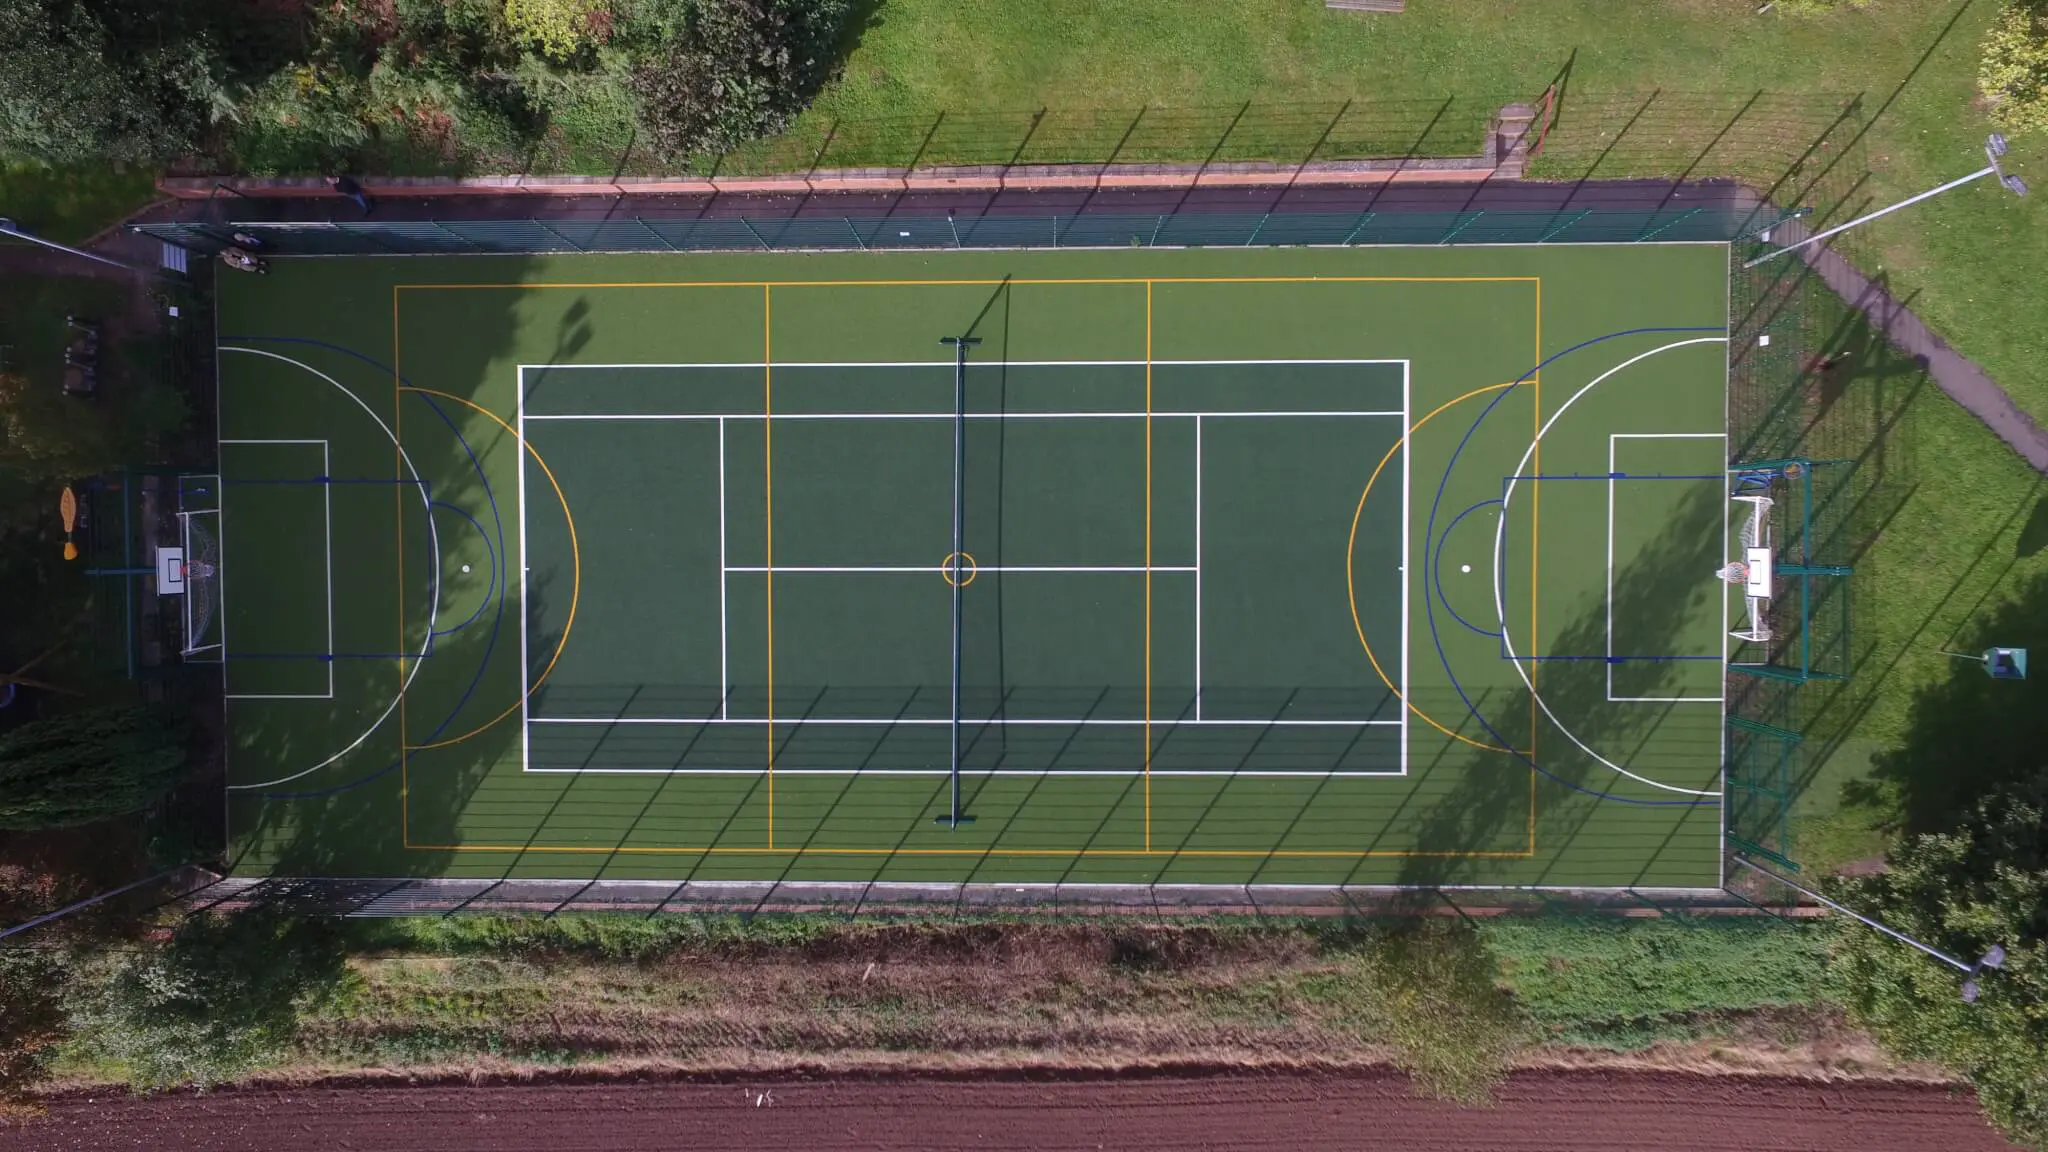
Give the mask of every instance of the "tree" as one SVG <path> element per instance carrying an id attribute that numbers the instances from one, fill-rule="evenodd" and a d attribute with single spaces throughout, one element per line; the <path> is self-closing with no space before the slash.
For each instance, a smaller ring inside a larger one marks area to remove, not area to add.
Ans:
<path id="1" fill-rule="evenodd" d="M 675 43 L 644 56 L 634 67 L 631 78 L 647 137 L 658 151 L 675 158 L 728 151 L 746 142 L 781 131 L 809 102 L 828 77 L 851 9 L 850 0 L 700 0 Z"/>
<path id="2" fill-rule="evenodd" d="M 349 986 L 344 942 L 336 923 L 323 918 L 298 918 L 268 907 L 232 914 L 197 914 L 184 919 L 165 946 L 127 959 L 92 995 L 82 997 L 72 1025 L 93 1051 L 126 1066 L 135 1088 L 152 1089 L 193 1084 L 206 1087 L 248 1072 L 293 1041 L 302 1013 L 327 1002 Z"/>
<path id="3" fill-rule="evenodd" d="M 188 753 L 185 730 L 161 712 L 141 707 L 113 707 L 87 710 L 31 722 L 0 737 L 0 830 L 30 830 L 75 826 L 137 812 L 168 792 L 185 775 Z"/>
<path id="4" fill-rule="evenodd" d="M 1960 973 L 1844 918 L 1829 975 L 1854 1018 L 1894 1052 L 1906 1058 L 1936 1061 L 1968 1076 L 1990 1118 L 2016 1140 L 2048 1147 L 2048 774 L 1980 802 L 1952 831 L 1913 835 L 1892 852 L 1884 874 L 1837 882 L 1838 898 L 1896 928 L 1964 960 L 1974 960 L 1995 943 L 2008 950 L 2004 968 L 1980 977 L 1981 995 L 1973 1005 L 1960 999 Z"/>
<path id="5" fill-rule="evenodd" d="M 1978 82 L 1996 124 L 2011 132 L 2048 130 L 2048 4 L 2042 0 L 2009 0 L 1994 22 L 1983 45 Z"/>
<path id="6" fill-rule="evenodd" d="M 0 0 L 0 151 L 55 163 L 153 162 L 190 149 L 219 112 L 225 111 L 224 64 L 211 38 L 182 19 L 184 4 L 159 5 L 154 12 L 129 0 Z"/>

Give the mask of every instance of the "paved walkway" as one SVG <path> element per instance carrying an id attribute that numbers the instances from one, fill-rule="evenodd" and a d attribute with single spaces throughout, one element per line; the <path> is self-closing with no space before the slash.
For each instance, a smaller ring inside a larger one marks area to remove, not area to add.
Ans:
<path id="1" fill-rule="evenodd" d="M 1848 304 L 1863 314 L 1895 347 L 1923 362 L 1937 387 L 1978 418 L 2038 472 L 2048 473 L 2048 432 L 2017 407 L 2007 392 L 1979 366 L 1956 351 L 1882 286 L 1856 269 L 1845 257 L 1821 244 L 1798 253 L 1822 280 Z"/>

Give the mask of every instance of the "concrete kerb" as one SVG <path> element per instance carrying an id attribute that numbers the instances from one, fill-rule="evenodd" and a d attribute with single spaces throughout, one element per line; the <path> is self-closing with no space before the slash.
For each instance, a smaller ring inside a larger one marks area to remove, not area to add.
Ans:
<path id="1" fill-rule="evenodd" d="M 369 194 L 420 197 L 523 194 L 554 196 L 694 195 L 928 191 L 998 192 L 1002 191 L 1254 187 L 1276 184 L 1352 186 L 1420 182 L 1481 182 L 1504 174 L 1493 156 L 1331 161 L 1300 165 L 1237 163 L 1170 165 L 1056 165 L 830 169 L 803 174 L 731 177 L 620 177 L 548 175 L 362 178 Z M 165 194 L 181 199 L 206 199 L 223 189 L 239 195 L 265 197 L 326 197 L 335 195 L 322 178 L 275 177 L 162 177 L 157 185 Z"/>

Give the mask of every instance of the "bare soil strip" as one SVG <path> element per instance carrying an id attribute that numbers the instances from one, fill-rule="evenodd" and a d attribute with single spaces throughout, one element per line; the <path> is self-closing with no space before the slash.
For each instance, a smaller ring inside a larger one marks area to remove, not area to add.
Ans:
<path id="1" fill-rule="evenodd" d="M 1382 1074 L 971 1081 L 861 1079 L 235 1091 L 206 1095 L 75 1097 L 53 1101 L 48 1117 L 0 1133 L 0 1148 L 21 1149 L 295 1150 L 432 1148 L 440 1152 L 578 1152 L 602 1149 L 1116 1149 L 1120 1152 L 1378 1147 L 1416 1151 L 1569 1149 L 1574 1150 L 1886 1152 L 1891 1149 L 1973 1152 L 2009 1149 L 1985 1124 L 1968 1092 L 1895 1082 L 1822 1083 L 1754 1077 L 1549 1072 L 1518 1074 L 1501 1087 L 1493 1110 L 1470 1110 L 1416 1098 L 1402 1075 Z"/>

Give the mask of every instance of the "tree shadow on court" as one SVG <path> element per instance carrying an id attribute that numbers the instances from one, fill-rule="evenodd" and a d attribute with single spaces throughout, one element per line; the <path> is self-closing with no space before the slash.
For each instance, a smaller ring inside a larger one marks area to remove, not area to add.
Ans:
<path id="1" fill-rule="evenodd" d="M 1662 816 L 1645 818 L 1645 831 L 1587 831 L 1600 805 L 1646 800 L 1688 802 L 1695 798 L 1628 781 L 1572 744 L 1561 723 L 1586 747 L 1634 773 L 1691 788 L 1712 788 L 1719 757 L 1719 711 L 1698 704 L 1616 705 L 1609 702 L 1609 667 L 1603 659 L 1538 662 L 1531 670 L 1549 721 L 1526 686 L 1496 693 L 1472 711 L 1484 724 L 1459 724 L 1461 734 L 1492 744 L 1523 744 L 1538 715 L 1535 843 L 1546 866 L 1611 858 L 1635 866 L 1637 878 L 1651 872 L 1683 824 Z M 1456 748 L 1430 765 L 1411 765 L 1411 773 L 1459 772 L 1451 788 L 1435 791 L 1406 824 L 1418 853 L 1406 858 L 1399 882 L 1419 887 L 1496 882 L 1498 863 L 1475 852 L 1523 850 L 1528 840 L 1531 761 L 1521 756 Z M 1700 642 L 1686 627 L 1699 614 L 1714 614 L 1726 587 L 1700 559 L 1702 540 L 1720 540 L 1726 513 L 1719 487 L 1694 485 L 1650 542 L 1613 574 L 1610 633 L 1629 637 L 1640 654 L 1683 653 Z M 1596 597 L 1542 645 L 1548 654 L 1583 655 L 1606 652 L 1610 626 L 1609 602 Z M 1682 673 L 1677 662 L 1626 663 L 1634 695 L 1681 695 Z M 1682 766 L 1682 782 L 1660 767 L 1668 756 Z M 1585 842 L 1592 835 L 1626 836 L 1626 843 Z M 1685 709 L 1712 717 L 1702 725 Z"/>
<path id="2" fill-rule="evenodd" d="M 370 898 L 396 878 L 441 875 L 454 864 L 457 820 L 488 776 L 518 761 L 519 589 L 505 562 L 517 538 L 519 509 L 507 486 L 505 460 L 525 464 L 515 433 L 467 407 L 475 404 L 510 422 L 509 400 L 485 394 L 487 365 L 540 359 L 521 348 L 536 342 L 519 311 L 525 294 L 480 292 L 462 297 L 460 356 L 408 358 L 396 426 L 404 431 L 407 458 L 418 473 L 423 504 L 400 513 L 408 629 L 434 628 L 429 655 L 411 660 L 419 674 L 409 691 L 396 691 L 396 661 L 375 677 L 336 660 L 336 699 L 295 701 L 290 709 L 244 709 L 231 713 L 229 764 L 238 748 L 260 748 L 271 762 L 316 765 L 369 727 L 361 746 L 324 770 L 229 794 L 232 871 L 257 855 L 273 881 L 259 893 L 320 898 L 327 906 Z M 455 515 L 473 516 L 485 532 L 495 573 L 486 606 L 467 621 L 477 591 L 452 572 L 441 572 L 437 586 L 421 574 L 431 538 L 447 557 L 459 538 L 445 535 Z M 363 396 L 389 395 L 392 374 L 387 348 L 330 348 L 321 361 Z M 369 580 L 390 543 L 336 540 L 336 582 Z M 593 323 L 587 301 L 573 301 L 552 336 L 552 356 L 565 359 L 589 341 Z M 568 582 L 543 569 L 528 584 L 527 602 L 532 612 L 569 595 Z M 532 260 L 492 258 L 487 278 L 515 283 L 531 276 Z M 319 339 L 328 331 L 314 315 L 298 330 L 267 335 Z M 535 651 L 552 651 L 555 635 L 537 630 L 529 638 Z M 420 607 L 430 595 L 441 603 L 432 625 Z M 362 883 L 293 885 L 301 876 Z M 426 534 L 426 517 L 435 517 L 442 536 Z M 413 748 L 399 753 L 400 726 Z M 416 279 L 409 267 L 393 279 Z M 413 631 L 408 649 L 422 642 Z"/>

